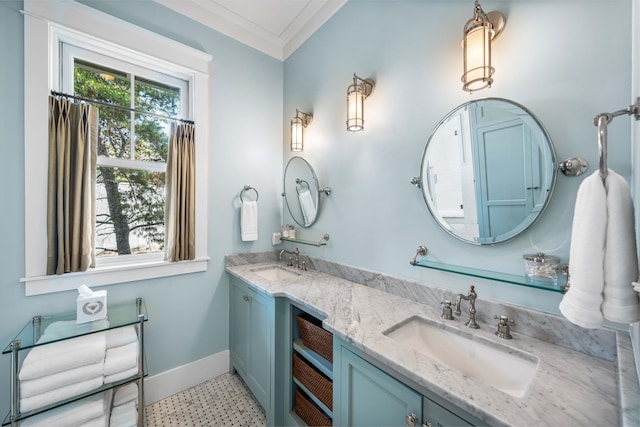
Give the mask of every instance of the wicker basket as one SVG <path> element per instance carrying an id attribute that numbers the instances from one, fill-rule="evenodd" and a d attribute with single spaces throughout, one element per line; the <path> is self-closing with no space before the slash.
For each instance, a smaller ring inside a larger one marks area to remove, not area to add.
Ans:
<path id="1" fill-rule="evenodd" d="M 295 397 L 295 413 L 309 426 L 332 426 L 332 420 L 329 418 L 308 399 L 300 390 L 296 388 Z"/>
<path id="2" fill-rule="evenodd" d="M 300 332 L 301 338 L 305 346 L 314 351 L 330 362 L 333 362 L 333 334 L 325 330 L 319 325 L 312 323 L 316 319 L 304 317 L 303 315 L 298 315 L 297 319 Z"/>
<path id="3" fill-rule="evenodd" d="M 304 358 L 295 353 L 294 352 L 293 361 L 293 376 L 312 393 L 316 397 L 332 411 L 333 391 L 333 385 L 331 380 L 326 377 L 309 364 Z"/>

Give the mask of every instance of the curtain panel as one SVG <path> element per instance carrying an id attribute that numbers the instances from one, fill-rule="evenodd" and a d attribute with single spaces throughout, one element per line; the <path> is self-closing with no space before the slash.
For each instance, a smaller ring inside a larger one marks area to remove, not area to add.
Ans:
<path id="1" fill-rule="evenodd" d="M 167 164 L 165 212 L 165 259 L 171 261 L 195 260 L 195 126 L 190 124 L 178 124 L 172 123 L 169 141 Z"/>
<path id="2" fill-rule="evenodd" d="M 47 275 L 84 271 L 95 266 L 95 202 L 96 170 L 98 130 L 98 109 L 87 104 L 71 102 L 67 99 L 49 96 L 49 142 L 47 236 L 48 242 Z"/>

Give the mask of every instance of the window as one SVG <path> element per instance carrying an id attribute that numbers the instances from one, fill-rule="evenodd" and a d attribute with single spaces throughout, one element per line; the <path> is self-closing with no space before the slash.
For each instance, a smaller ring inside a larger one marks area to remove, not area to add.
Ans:
<path id="1" fill-rule="evenodd" d="M 186 81 L 65 44 L 62 47 L 63 57 L 62 85 L 66 93 L 123 107 L 121 109 L 100 105 L 96 198 L 96 256 L 98 264 L 115 256 L 149 254 L 156 254 L 159 258 L 163 254 L 164 242 L 165 173 L 170 121 L 161 117 L 183 117 L 187 115 L 184 106 L 188 105 L 187 85 Z M 128 111 L 127 108 L 150 113 L 146 114 Z M 82 58 L 91 58 L 92 63 Z"/>
<path id="2" fill-rule="evenodd" d="M 84 283 L 95 286 L 207 270 L 207 227 L 208 73 L 211 56 L 79 4 L 42 2 L 25 0 L 25 80 L 29 82 L 25 90 L 25 206 L 25 272 L 26 294 L 31 295 L 73 289 Z M 100 106 L 100 134 L 97 173 L 96 268 L 82 273 L 70 273 L 59 276 L 46 276 L 46 180 L 47 158 L 46 140 L 48 113 L 44 97 L 50 89 L 152 113 L 147 114 Z M 169 121 L 158 116 L 182 117 L 196 121 L 196 200 L 204 202 L 196 204 L 196 260 L 176 263 L 164 262 L 164 189 Z"/>

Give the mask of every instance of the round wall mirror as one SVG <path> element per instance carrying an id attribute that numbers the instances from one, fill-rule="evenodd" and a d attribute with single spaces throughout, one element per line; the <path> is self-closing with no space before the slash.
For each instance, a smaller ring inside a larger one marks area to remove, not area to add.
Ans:
<path id="1" fill-rule="evenodd" d="M 557 174 L 556 156 L 550 137 L 537 118 L 524 107 L 512 101 L 496 98 L 487 98 L 466 103 L 456 108 L 445 116 L 436 127 L 425 147 L 421 166 L 420 181 L 424 198 L 431 213 L 439 225 L 450 234 L 463 241 L 479 245 L 500 243 L 515 237 L 532 225 L 544 211 L 551 197 Z"/>
<path id="2" fill-rule="evenodd" d="M 283 193 L 288 210 L 294 221 L 301 227 L 309 227 L 315 223 L 320 213 L 320 193 L 319 184 L 314 170 L 310 164 L 303 158 L 298 156 L 294 156 L 287 163 L 284 174 L 284 193 Z"/>

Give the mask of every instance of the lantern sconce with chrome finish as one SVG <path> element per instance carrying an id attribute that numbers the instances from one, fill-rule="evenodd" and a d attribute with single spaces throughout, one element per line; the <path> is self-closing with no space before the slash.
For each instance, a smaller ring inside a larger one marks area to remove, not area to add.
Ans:
<path id="1" fill-rule="evenodd" d="M 302 112 L 296 109 L 296 115 L 291 121 L 291 138 L 290 147 L 291 151 L 303 151 L 304 141 L 303 128 L 306 128 L 311 122 L 313 116 L 309 113 Z"/>
<path id="2" fill-rule="evenodd" d="M 501 33 L 506 23 L 504 15 L 498 11 L 494 11 L 487 13 L 483 11 L 478 1 L 479 0 L 475 0 L 474 17 L 467 21 L 464 27 L 462 44 L 463 48 L 464 68 L 461 80 L 463 83 L 463 90 L 467 91 L 471 93 L 491 86 L 495 69 L 491 63 L 491 44 Z"/>
<path id="3" fill-rule="evenodd" d="M 355 132 L 364 130 L 364 100 L 372 94 L 376 83 L 371 79 L 363 79 L 359 77 L 354 73 L 353 78 L 353 84 L 348 87 L 347 94 L 347 119 L 346 123 L 348 131 Z"/>

